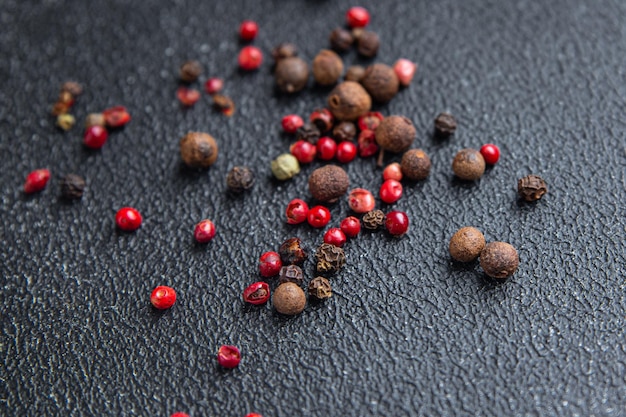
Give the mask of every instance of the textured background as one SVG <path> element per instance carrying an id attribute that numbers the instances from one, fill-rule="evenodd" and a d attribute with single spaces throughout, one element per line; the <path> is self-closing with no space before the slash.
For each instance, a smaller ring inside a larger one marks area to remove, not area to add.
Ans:
<path id="1" fill-rule="evenodd" d="M 257 279 L 257 258 L 295 234 L 313 248 L 322 241 L 322 231 L 285 225 L 283 211 L 290 198 L 307 196 L 306 179 L 316 162 L 290 183 L 272 181 L 268 161 L 286 150 L 291 139 L 280 133 L 279 119 L 288 112 L 304 115 L 324 104 L 328 90 L 311 87 L 295 97 L 276 97 L 268 58 L 259 72 L 244 75 L 236 70 L 237 26 L 245 17 L 257 20 L 262 30 L 255 43 L 267 53 L 280 41 L 296 42 L 307 61 L 326 45 L 329 31 L 342 23 L 350 1 L 108 1 L 96 2 L 3 0 L 0 6 L 0 112 L 1 318 L 0 415 L 109 415 L 166 416 L 180 409 L 194 416 L 241 416 L 255 410 L 267 417 L 299 415 L 340 416 L 466 415 L 621 416 L 626 414 L 625 262 L 626 152 L 626 3 L 619 1 L 363 1 L 373 14 L 371 26 L 383 39 L 377 60 L 391 64 L 401 56 L 421 64 L 415 82 L 380 111 L 410 116 L 419 131 L 415 146 L 424 148 L 434 161 L 431 176 L 421 184 L 405 184 L 405 196 L 393 207 L 407 211 L 412 222 L 410 232 L 398 241 L 383 234 L 364 234 L 347 244 L 348 266 L 332 280 L 336 296 L 292 319 L 280 318 L 269 305 L 253 308 L 242 305 L 241 289 Z M 123 103 L 134 117 L 126 129 L 113 133 L 101 152 L 84 150 L 80 125 L 66 133 L 58 131 L 48 113 L 61 83 L 69 78 L 83 82 L 85 91 L 72 110 L 81 125 L 87 113 Z M 447 254 L 448 239 L 458 227 L 479 226 L 489 240 L 506 240 L 518 248 L 522 262 L 516 274 L 502 286 L 485 279 L 478 265 L 455 265 Z M 175 98 L 177 67 L 190 57 L 205 64 L 205 76 L 221 76 L 238 107 L 232 119 L 213 112 L 207 95 L 191 110 L 182 110 Z M 454 181 L 449 164 L 457 150 L 491 141 L 501 146 L 503 159 L 475 185 Z M 181 168 L 178 139 L 190 129 L 211 132 L 222 147 L 216 166 L 199 174 Z M 226 194 L 224 176 L 233 165 L 249 164 L 259 175 L 253 192 L 237 198 Z M 538 204 L 520 204 L 515 193 L 517 179 L 532 172 L 545 177 L 551 190 Z M 58 176 L 72 172 L 86 176 L 89 187 L 82 201 L 71 205 L 59 200 Z M 382 178 L 373 161 L 360 159 L 347 166 L 352 185 L 377 190 Z M 127 204 L 140 209 L 146 221 L 135 234 L 118 233 L 114 226 L 114 211 Z M 180 299 L 172 309 L 159 315 L 149 304 L 150 290 L 160 283 L 176 287 Z M 41 195 L 23 196 L 22 183 L 29 170 L 47 166 L 55 177 Z M 449 109 L 461 123 L 456 136 L 444 142 L 431 135 L 434 115 Z M 244 354 L 240 368 L 225 372 L 216 366 L 215 353 L 220 344 L 237 344 Z M 194 224 L 206 216 L 217 222 L 218 234 L 209 245 L 196 246 L 191 237 Z M 331 207 L 334 225 L 349 212 L 346 200 Z M 366 63 L 350 51 L 344 61 Z M 305 273 L 313 277 L 313 263 L 308 262 Z"/>

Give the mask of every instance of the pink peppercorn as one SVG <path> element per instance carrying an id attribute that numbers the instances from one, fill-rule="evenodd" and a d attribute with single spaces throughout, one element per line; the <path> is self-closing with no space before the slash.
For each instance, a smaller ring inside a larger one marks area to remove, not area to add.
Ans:
<path id="1" fill-rule="evenodd" d="M 372 193 L 366 189 L 360 188 L 356 188 L 349 192 L 348 201 L 350 209 L 357 213 L 366 213 L 374 209 L 375 205 L 375 199 Z"/>
<path id="2" fill-rule="evenodd" d="M 23 188 L 25 193 L 29 194 L 41 191 L 45 188 L 49 180 L 50 176 L 50 171 L 47 169 L 38 169 L 29 173 L 26 178 Z"/>
<path id="3" fill-rule="evenodd" d="M 402 195 L 403 191 L 402 186 L 400 182 L 392 179 L 384 181 L 380 188 L 380 197 L 382 201 L 388 204 L 392 204 L 399 200 Z"/>
<path id="4" fill-rule="evenodd" d="M 239 67 L 243 70 L 248 71 L 256 70 L 261 66 L 263 59 L 263 55 L 260 49 L 256 47 L 252 46 L 245 46 L 240 52 L 238 58 Z"/>
<path id="5" fill-rule="evenodd" d="M 332 138 L 328 137 L 323 137 L 318 140 L 317 145 L 317 155 L 319 159 L 327 161 L 332 159 L 335 157 L 337 150 L 337 144 Z"/>
<path id="6" fill-rule="evenodd" d="M 484 159 L 487 164 L 492 165 L 496 164 L 498 162 L 500 155 L 500 150 L 496 145 L 492 144 L 486 144 L 481 147 L 480 152 Z"/>
<path id="7" fill-rule="evenodd" d="M 345 141 L 340 143 L 337 147 L 336 156 L 337 160 L 342 163 L 348 163 L 354 160 L 357 154 L 357 146 L 353 142 Z"/>
<path id="8" fill-rule="evenodd" d="M 291 154 L 296 157 L 299 163 L 303 164 L 310 163 L 314 160 L 317 152 L 316 146 L 309 142 L 304 140 L 300 140 L 291 145 L 290 150 Z"/>
<path id="9" fill-rule="evenodd" d="M 135 231 L 141 226 L 142 222 L 142 217 L 140 213 L 135 209 L 131 207 L 122 207 L 116 214 L 115 221 L 118 228 L 124 231 Z"/>
<path id="10" fill-rule="evenodd" d="M 330 228 L 324 235 L 324 243 L 330 244 L 338 247 L 342 247 L 346 242 L 346 236 L 344 232 L 339 228 Z"/>
<path id="11" fill-rule="evenodd" d="M 321 228 L 327 225 L 331 218 L 331 214 L 329 210 L 323 206 L 320 205 L 313 207 L 309 210 L 307 218 L 309 224 L 313 227 L 317 228 Z"/>
<path id="12" fill-rule="evenodd" d="M 349 27 L 354 28 L 359 28 L 366 27 L 369 23 L 370 19 L 370 15 L 366 8 L 355 6 L 349 9 L 346 14 L 346 22 Z"/>
<path id="13" fill-rule="evenodd" d="M 170 287 L 166 286 L 158 286 L 152 291 L 150 299 L 152 305 L 156 308 L 162 310 L 171 308 L 174 304 L 176 300 L 176 293 L 174 289 Z"/>
<path id="14" fill-rule="evenodd" d="M 417 65 L 411 61 L 407 59 L 402 58 L 397 60 L 393 67 L 394 71 L 398 78 L 401 86 L 406 87 L 410 84 L 412 80 L 417 69 Z"/>
<path id="15" fill-rule="evenodd" d="M 84 145 L 92 149 L 100 149 L 106 142 L 108 138 L 108 134 L 107 130 L 103 127 L 98 125 L 94 125 L 85 129 L 83 140 Z"/>
<path id="16" fill-rule="evenodd" d="M 214 224 L 211 220 L 205 219 L 196 224 L 194 231 L 194 237 L 197 242 L 202 244 L 207 243 L 213 239 L 216 233 L 216 229 Z"/>
<path id="17" fill-rule="evenodd" d="M 383 170 L 383 179 L 386 180 L 392 179 L 397 181 L 401 181 L 403 176 L 402 173 L 401 166 L 399 163 L 395 162 L 390 164 Z"/>
<path id="18" fill-rule="evenodd" d="M 223 367 L 228 369 L 232 369 L 238 366 L 240 362 L 241 358 L 241 354 L 239 350 L 236 346 L 228 345 L 222 345 L 218 351 L 217 359 L 219 364 Z"/>
<path id="19" fill-rule="evenodd" d="M 259 29 L 258 25 L 255 21 L 249 20 L 244 20 L 241 24 L 239 30 L 239 34 L 240 38 L 244 41 L 252 41 L 257 35 Z"/>
<path id="20" fill-rule="evenodd" d="M 298 198 L 291 200 L 286 209 L 287 224 L 299 224 L 307 221 L 307 219 L 309 208 L 308 204 L 304 201 Z"/>
<path id="21" fill-rule="evenodd" d="M 272 251 L 269 251 L 262 254 L 259 260 L 259 268 L 260 274 L 264 277 L 272 277 L 278 275 L 283 265 L 280 255 L 276 252 Z"/>
<path id="22" fill-rule="evenodd" d="M 281 121 L 281 125 L 283 129 L 286 133 L 295 134 L 299 128 L 304 125 L 304 120 L 299 116 L 294 114 L 290 114 L 283 117 Z"/>
<path id="23" fill-rule="evenodd" d="M 205 82 L 204 87 L 207 94 L 212 95 L 219 93 L 222 89 L 224 84 L 223 80 L 221 78 L 213 77 L 214 78 L 210 78 Z"/>
<path id="24" fill-rule="evenodd" d="M 356 237 L 359 233 L 361 229 L 361 225 L 359 219 L 353 216 L 349 216 L 342 220 L 340 224 L 341 229 L 347 237 L 351 237 L 352 238 Z"/>
<path id="25" fill-rule="evenodd" d="M 392 235 L 398 237 L 403 235 L 407 232 L 409 225 L 409 221 L 408 217 L 405 212 L 397 211 L 392 211 L 386 215 L 385 220 L 385 226 L 388 232 Z"/>

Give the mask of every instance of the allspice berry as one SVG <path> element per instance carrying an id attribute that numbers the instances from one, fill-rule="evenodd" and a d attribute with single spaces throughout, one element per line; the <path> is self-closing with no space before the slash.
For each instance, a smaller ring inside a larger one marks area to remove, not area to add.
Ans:
<path id="1" fill-rule="evenodd" d="M 539 176 L 532 174 L 522 178 L 518 181 L 518 193 L 522 199 L 528 202 L 532 202 L 541 199 L 543 195 L 547 193 L 547 185 L 545 181 Z"/>
<path id="2" fill-rule="evenodd" d="M 371 65 L 366 69 L 363 77 L 360 82 L 374 101 L 381 103 L 386 103 L 392 99 L 398 92 L 399 88 L 399 80 L 393 68 L 385 64 L 379 63 Z"/>
<path id="3" fill-rule="evenodd" d="M 277 312 L 286 315 L 296 315 L 302 312 L 306 305 L 306 296 L 304 292 L 300 287 L 300 286 L 292 282 L 286 282 L 279 285 L 274 292 L 273 299 L 273 305 Z"/>
<path id="4" fill-rule="evenodd" d="M 365 73 L 365 68 L 361 66 L 357 65 L 349 66 L 344 77 L 345 81 L 349 81 L 360 82 L 363 77 Z"/>
<path id="5" fill-rule="evenodd" d="M 364 30 L 358 34 L 357 46 L 357 50 L 359 54 L 365 57 L 370 58 L 374 57 L 377 53 L 379 48 L 380 43 L 380 39 L 377 33 L 370 31 Z"/>
<path id="6" fill-rule="evenodd" d="M 345 52 L 351 47 L 354 42 L 354 38 L 349 30 L 341 28 L 335 28 L 331 33 L 329 39 L 331 47 L 335 50 L 339 52 Z"/>
<path id="7" fill-rule="evenodd" d="M 421 149 L 411 149 L 404 153 L 400 164 L 403 177 L 413 181 L 419 181 L 428 177 L 431 167 L 431 161 L 428 155 Z"/>
<path id="8" fill-rule="evenodd" d="M 300 172 L 300 166 L 298 160 L 291 153 L 285 153 L 280 155 L 275 159 L 271 163 L 271 169 L 272 173 L 277 179 L 282 181 L 290 179 L 296 175 Z"/>
<path id="9" fill-rule="evenodd" d="M 455 232 L 449 243 L 449 251 L 452 258 L 461 262 L 470 262 L 478 258 L 486 244 L 484 236 L 481 231 L 473 227 L 464 227 Z"/>
<path id="10" fill-rule="evenodd" d="M 416 137 L 416 130 L 413 124 L 407 117 L 395 115 L 391 115 L 383 119 L 374 132 L 376 141 L 383 150 L 389 151 L 395 153 L 405 152 L 409 149 Z"/>
<path id="11" fill-rule="evenodd" d="M 328 108 L 338 121 L 353 121 L 357 119 L 362 115 L 368 112 L 371 108 L 372 103 L 371 98 L 367 91 L 358 83 L 353 81 L 345 81 L 334 88 L 329 95 L 328 100 Z"/>
<path id="12" fill-rule="evenodd" d="M 189 60 L 182 64 L 180 68 L 179 74 L 181 81 L 189 83 L 194 82 L 197 80 L 203 69 L 201 64 L 197 61 L 193 60 Z"/>
<path id="13" fill-rule="evenodd" d="M 486 164 L 482 155 L 478 150 L 467 148 L 458 152 L 453 161 L 452 168 L 455 175 L 462 180 L 471 181 L 479 179 L 484 173 Z"/>
<path id="14" fill-rule="evenodd" d="M 253 172 L 250 168 L 243 166 L 236 166 L 231 169 L 227 175 L 226 180 L 227 188 L 231 191 L 235 193 L 241 193 L 245 191 L 250 189 L 254 184 L 255 180 Z"/>
<path id="15" fill-rule="evenodd" d="M 311 280 L 308 286 L 308 291 L 310 296 L 317 300 L 324 300 L 330 298 L 332 295 L 332 288 L 330 283 L 328 279 L 324 277 L 318 276 Z"/>
<path id="16" fill-rule="evenodd" d="M 289 43 L 282 43 L 273 48 L 271 53 L 276 63 L 281 60 L 287 58 L 294 57 L 298 55 L 298 51 L 296 45 Z"/>
<path id="17" fill-rule="evenodd" d="M 214 164 L 218 156 L 218 146 L 214 138 L 209 134 L 201 132 L 190 132 L 182 138 L 180 142 L 180 152 L 183 162 L 188 166 L 192 168 L 207 168 Z"/>
<path id="18" fill-rule="evenodd" d="M 485 247 L 480 254 L 480 265 L 486 274 L 492 278 L 501 279 L 507 278 L 514 274 L 519 265 L 519 256 L 517 251 L 511 244 L 504 242 L 490 242 Z"/>
<path id="19" fill-rule="evenodd" d="M 302 90 L 307 84 L 309 76 L 309 66 L 304 60 L 296 56 L 281 59 L 277 61 L 275 71 L 275 78 L 276 84 L 279 90 L 286 93 L 294 93 Z"/>
<path id="20" fill-rule="evenodd" d="M 308 181 L 309 190 L 312 196 L 319 201 L 332 203 L 335 202 L 346 193 L 349 187 L 349 179 L 348 175 L 344 169 L 335 165 L 327 165 L 314 170 L 311 174 Z"/>
<path id="21" fill-rule="evenodd" d="M 313 77 L 318 84 L 322 86 L 327 86 L 335 84 L 340 78 L 343 72 L 344 68 L 343 62 L 340 56 L 336 53 L 330 50 L 325 49 L 320 51 L 313 61 L 312 66 Z"/>

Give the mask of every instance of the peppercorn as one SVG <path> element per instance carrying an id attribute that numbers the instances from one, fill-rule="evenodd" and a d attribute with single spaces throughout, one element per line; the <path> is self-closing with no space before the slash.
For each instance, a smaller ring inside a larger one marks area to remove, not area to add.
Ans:
<path id="1" fill-rule="evenodd" d="M 74 97 L 81 95 L 83 91 L 83 87 L 78 82 L 72 81 L 67 81 L 63 83 L 61 87 L 61 91 L 65 91 L 69 93 Z"/>
<path id="2" fill-rule="evenodd" d="M 227 116 L 232 116 L 235 110 L 235 105 L 233 101 L 230 97 L 223 95 L 219 94 L 215 94 L 212 96 L 213 104 L 214 108 L 219 111 L 223 114 Z"/>
<path id="3" fill-rule="evenodd" d="M 74 97 L 69 91 L 61 90 L 58 97 L 57 102 L 57 103 L 61 103 L 67 105 L 69 109 L 72 105 L 73 105 L 75 100 Z"/>
<path id="4" fill-rule="evenodd" d="M 231 169 L 227 175 L 226 179 L 226 183 L 229 190 L 235 193 L 240 193 L 244 191 L 249 190 L 253 185 L 255 181 L 254 174 L 250 168 L 245 166 L 236 166 Z"/>
<path id="5" fill-rule="evenodd" d="M 339 142 L 346 141 L 353 141 L 356 135 L 356 128 L 354 123 L 346 121 L 344 121 L 335 126 L 332 133 L 335 140 Z"/>
<path id="6" fill-rule="evenodd" d="M 53 106 L 51 110 L 51 114 L 54 116 L 58 116 L 58 115 L 67 113 L 70 107 L 69 105 L 64 103 L 58 102 L 56 102 Z"/>
<path id="7" fill-rule="evenodd" d="M 539 176 L 532 174 L 518 180 L 518 193 L 525 201 L 530 202 L 536 201 L 542 198 L 543 195 L 547 193 L 547 185 L 545 181 Z"/>
<path id="8" fill-rule="evenodd" d="M 81 177 L 77 175 L 73 174 L 69 174 L 62 178 L 60 182 L 61 194 L 63 198 L 70 200 L 74 200 L 79 199 L 82 197 L 85 187 L 85 180 Z"/>
<path id="9" fill-rule="evenodd" d="M 307 254 L 304 248 L 303 248 L 301 239 L 294 237 L 289 239 L 288 239 L 281 244 L 278 251 L 283 265 L 302 265 L 307 258 Z"/>
<path id="10" fill-rule="evenodd" d="M 394 115 L 384 118 L 375 131 L 375 139 L 382 149 L 392 152 L 398 153 L 407 151 L 415 139 L 416 137 L 416 130 L 412 122 L 407 117 Z"/>
<path id="11" fill-rule="evenodd" d="M 309 121 L 315 124 L 322 133 L 329 131 L 333 127 L 334 119 L 332 113 L 328 109 L 324 108 L 317 108 L 310 114 Z"/>
<path id="12" fill-rule="evenodd" d="M 372 103 L 371 98 L 367 91 L 359 84 L 353 81 L 345 81 L 334 88 L 329 95 L 328 100 L 328 105 L 330 110 L 338 121 L 353 121 L 370 110 Z"/>
<path id="13" fill-rule="evenodd" d="M 445 137 L 452 135 L 455 131 L 457 127 L 457 123 L 454 117 L 450 113 L 446 112 L 441 112 L 435 119 L 434 124 L 435 132 L 438 136 Z"/>
<path id="14" fill-rule="evenodd" d="M 380 228 L 384 224 L 385 220 L 385 213 L 381 210 L 373 210 L 368 212 L 363 216 L 362 220 L 363 226 L 367 229 L 372 230 L 376 230 Z"/>
<path id="15" fill-rule="evenodd" d="M 363 77 L 360 82 L 370 95 L 373 100 L 380 103 L 386 103 L 392 99 L 398 92 L 399 88 L 399 81 L 394 69 L 385 64 L 379 63 L 371 65 L 366 69 Z"/>
<path id="16" fill-rule="evenodd" d="M 427 154 L 421 149 L 412 149 L 404 152 L 401 162 L 401 167 L 402 175 L 408 179 L 414 181 L 422 180 L 428 177 L 431 167 L 431 161 Z"/>
<path id="17" fill-rule="evenodd" d="M 319 129 L 315 124 L 311 122 L 307 122 L 297 129 L 296 134 L 296 140 L 303 140 L 313 144 L 317 142 L 320 137 L 321 133 Z"/>
<path id="18" fill-rule="evenodd" d="M 343 249 L 337 246 L 323 242 L 316 250 L 315 255 L 317 263 L 316 266 L 316 270 L 321 273 L 325 273 L 336 272 L 344 266 L 346 261 L 345 253 Z"/>
<path id="19" fill-rule="evenodd" d="M 193 60 L 190 60 L 183 63 L 180 68 L 179 74 L 181 81 L 189 83 L 194 82 L 197 80 L 203 69 L 201 64 L 197 61 Z"/>
<path id="20" fill-rule="evenodd" d="M 472 181 L 479 179 L 483 174 L 485 170 L 485 162 L 481 153 L 475 149 L 467 148 L 458 152 L 453 161 L 452 167 L 453 171 L 457 177 L 463 180 Z"/>
<path id="21" fill-rule="evenodd" d="M 278 60 L 276 65 L 275 72 L 275 78 L 276 84 L 279 90 L 286 93 L 294 93 L 302 90 L 307 84 L 309 76 L 309 66 L 304 60 L 298 57 L 289 57 Z"/>
<path id="22" fill-rule="evenodd" d="M 449 245 L 449 251 L 452 258 L 461 262 L 471 262 L 478 258 L 478 257 L 485 246 L 485 238 L 481 231 L 473 227 L 464 227 L 456 231 L 450 240 Z"/>
<path id="23" fill-rule="evenodd" d="M 272 299 L 273 305 L 277 312 L 286 315 L 296 315 L 302 312 L 306 305 L 306 295 L 300 286 L 292 282 L 286 282 L 278 286 L 275 291 Z"/>
<path id="24" fill-rule="evenodd" d="M 70 129 L 74 126 L 75 122 L 76 121 L 74 116 L 66 113 L 67 114 L 61 114 L 57 116 L 57 118 L 56 125 L 61 129 L 65 131 L 69 130 Z"/>
<path id="25" fill-rule="evenodd" d="M 88 128 L 92 126 L 96 126 L 105 127 L 106 125 L 104 114 L 100 113 L 91 113 L 89 114 L 88 114 L 85 120 L 85 128 Z"/>
<path id="26" fill-rule="evenodd" d="M 180 152 L 183 162 L 188 166 L 192 168 L 207 168 L 215 163 L 218 156 L 218 146 L 214 138 L 209 134 L 201 132 L 190 132 L 182 138 L 180 142 Z"/>
<path id="27" fill-rule="evenodd" d="M 308 286 L 308 292 L 310 296 L 317 300 L 324 300 L 330 298 L 332 295 L 332 288 L 330 283 L 328 279 L 324 277 L 318 276 L 311 280 Z"/>
<path id="28" fill-rule="evenodd" d="M 374 57 L 377 53 L 380 45 L 380 39 L 377 33 L 370 31 L 363 30 L 359 33 L 357 43 L 357 50 L 359 54 L 365 57 L 370 58 Z"/>
<path id="29" fill-rule="evenodd" d="M 280 271 L 279 276 L 279 283 L 292 282 L 300 286 L 303 284 L 303 271 L 299 266 L 295 265 L 289 265 L 287 266 L 283 266 Z"/>
<path id="30" fill-rule="evenodd" d="M 328 86 L 336 83 L 342 75 L 344 67 L 342 59 L 334 51 L 323 49 L 318 54 L 313 60 L 312 67 L 313 76 L 316 82 L 317 83 L 322 86 Z"/>
<path id="31" fill-rule="evenodd" d="M 486 244 L 480 255 L 480 265 L 486 274 L 492 278 L 501 279 L 507 278 L 514 274 L 519 265 L 519 256 L 517 251 L 511 244 L 504 242 L 491 242 Z"/>
<path id="32" fill-rule="evenodd" d="M 346 30 L 342 28 L 335 28 L 331 33 L 329 38 L 331 47 L 335 50 L 339 52 L 345 52 L 351 47 L 354 42 L 354 39 L 350 31 Z"/>
<path id="33" fill-rule="evenodd" d="M 271 169 L 272 173 L 277 179 L 282 181 L 290 179 L 294 176 L 300 172 L 300 166 L 298 161 L 296 157 L 289 153 L 283 153 L 271 162 Z"/>
<path id="34" fill-rule="evenodd" d="M 283 59 L 297 56 L 298 52 L 297 48 L 294 44 L 290 43 L 282 43 L 274 47 L 271 54 L 275 61 L 275 63 Z"/>
<path id="35" fill-rule="evenodd" d="M 349 66 L 344 77 L 344 81 L 349 81 L 360 82 L 363 77 L 365 73 L 365 68 L 361 66 L 357 65 Z"/>
<path id="36" fill-rule="evenodd" d="M 347 192 L 349 185 L 349 179 L 348 175 L 344 169 L 335 165 L 326 165 L 315 170 L 311 173 L 308 182 L 309 190 L 312 196 L 319 201 L 332 203 L 336 201 Z"/>

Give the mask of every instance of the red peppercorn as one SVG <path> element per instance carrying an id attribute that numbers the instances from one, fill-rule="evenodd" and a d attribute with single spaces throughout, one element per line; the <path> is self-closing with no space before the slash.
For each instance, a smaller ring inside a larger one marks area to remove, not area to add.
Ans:
<path id="1" fill-rule="evenodd" d="M 346 236 L 344 232 L 339 228 L 330 228 L 324 235 L 324 243 L 330 244 L 338 247 L 342 247 L 346 241 Z"/>
<path id="2" fill-rule="evenodd" d="M 375 134 L 373 130 L 365 129 L 360 132 L 357 142 L 358 142 L 358 153 L 360 157 L 364 158 L 369 157 L 374 155 L 379 151 L 379 147 L 375 139 Z"/>
<path id="3" fill-rule="evenodd" d="M 124 231 L 135 231 L 141 226 L 142 222 L 142 217 L 140 213 L 136 209 L 129 207 L 125 207 L 118 210 L 116 214 L 115 221 L 118 228 Z"/>
<path id="4" fill-rule="evenodd" d="M 369 24 L 370 18 L 370 14 L 364 7 L 354 6 L 349 9 L 346 14 L 346 21 L 348 26 L 352 28 L 360 28 L 365 27 Z"/>
<path id="5" fill-rule="evenodd" d="M 205 219 L 196 224 L 194 231 L 194 236 L 195 240 L 199 243 L 207 243 L 213 239 L 216 233 L 216 229 L 214 224 L 211 220 Z"/>
<path id="6" fill-rule="evenodd" d="M 498 162 L 500 155 L 500 151 L 498 147 L 494 144 L 486 144 L 481 147 L 480 151 L 486 163 L 490 165 L 494 165 Z"/>
<path id="7" fill-rule="evenodd" d="M 187 414 L 182 412 L 177 412 L 173 414 L 169 417 L 191 417 Z"/>
<path id="8" fill-rule="evenodd" d="M 407 59 L 402 58 L 397 60 L 393 67 L 394 71 L 397 76 L 401 86 L 406 87 L 410 84 L 412 80 L 417 69 L 417 65 L 411 61 Z"/>
<path id="9" fill-rule="evenodd" d="M 240 52 L 238 58 L 239 67 L 244 70 L 249 71 L 255 70 L 259 68 L 263 60 L 263 55 L 260 49 L 256 47 L 252 46 L 245 46 Z"/>
<path id="10" fill-rule="evenodd" d="M 312 162 L 315 158 L 317 150 L 315 145 L 307 141 L 303 140 L 300 140 L 295 143 L 291 145 L 290 150 L 291 154 L 296 157 L 299 163 L 305 164 Z"/>
<path id="11" fill-rule="evenodd" d="M 350 209 L 357 213 L 366 213 L 374 209 L 375 205 L 375 199 L 372 193 L 366 189 L 360 188 L 356 188 L 349 193 L 348 200 L 349 205 Z"/>
<path id="12" fill-rule="evenodd" d="M 347 237 L 351 237 L 352 238 L 356 237 L 359 233 L 361 228 L 361 224 L 359 219 L 353 216 L 349 216 L 342 220 L 340 224 L 341 229 Z"/>
<path id="13" fill-rule="evenodd" d="M 176 293 L 174 289 L 170 287 L 166 286 L 157 286 L 152 292 L 150 298 L 151 304 L 156 308 L 162 310 L 168 309 L 173 306 L 176 300 Z"/>
<path id="14" fill-rule="evenodd" d="M 293 134 L 297 132 L 298 129 L 304 125 L 304 120 L 299 116 L 294 114 L 290 114 L 283 117 L 281 123 L 283 130 L 287 133 Z"/>
<path id="15" fill-rule="evenodd" d="M 263 416 L 257 413 L 250 413 L 245 416 L 246 417 L 261 417 Z"/>
<path id="16" fill-rule="evenodd" d="M 241 24 L 239 30 L 239 34 L 240 38 L 244 41 L 252 41 L 257 35 L 259 29 L 258 25 L 255 21 L 249 20 L 244 20 Z"/>
<path id="17" fill-rule="evenodd" d="M 210 78 L 205 82 L 204 87 L 207 94 L 212 95 L 218 93 L 222 90 L 224 83 L 222 79 L 221 78 L 213 77 L 214 78 Z"/>
<path id="18" fill-rule="evenodd" d="M 407 232 L 409 225 L 409 221 L 408 217 L 405 212 L 397 211 L 392 211 L 386 215 L 385 222 L 385 226 L 388 232 L 392 235 L 397 237 L 403 235 Z"/>
<path id="19" fill-rule="evenodd" d="M 337 151 L 337 144 L 332 138 L 328 137 L 323 137 L 318 140 L 317 145 L 317 154 L 318 158 L 325 161 L 330 160 L 334 158 Z"/>
<path id="20" fill-rule="evenodd" d="M 311 208 L 309 211 L 307 218 L 309 224 L 313 227 L 317 228 L 321 228 L 327 225 L 331 218 L 331 214 L 329 210 L 323 206 L 319 205 Z"/>
<path id="21" fill-rule="evenodd" d="M 305 222 L 307 218 L 309 210 L 308 204 L 304 201 L 298 198 L 291 200 L 286 209 L 287 224 L 299 224 Z"/>
<path id="22" fill-rule="evenodd" d="M 380 188 L 379 194 L 382 201 L 388 204 L 392 204 L 399 200 L 403 192 L 403 188 L 400 182 L 396 180 L 391 179 L 384 181 Z"/>
<path id="23" fill-rule="evenodd" d="M 342 163 L 348 163 L 355 159 L 357 152 L 357 146 L 353 142 L 345 141 L 340 143 L 337 147 L 336 156 L 337 160 Z"/>
<path id="24" fill-rule="evenodd" d="M 29 194 L 41 191 L 45 188 L 50 177 L 50 171 L 47 169 L 38 169 L 29 173 L 26 178 L 23 188 L 25 193 Z"/>
<path id="25" fill-rule="evenodd" d="M 239 350 L 236 346 L 228 345 L 223 345 L 219 348 L 217 358 L 219 365 L 225 368 L 230 369 L 237 367 L 239 365 L 241 358 L 241 354 Z"/>
<path id="26" fill-rule="evenodd" d="M 278 275 L 283 265 L 280 256 L 277 252 L 269 251 L 262 254 L 259 260 L 259 268 L 260 274 L 264 277 L 272 277 Z"/>
<path id="27" fill-rule="evenodd" d="M 333 127 L 334 117 L 328 109 L 324 108 L 315 109 L 310 115 L 309 121 L 316 125 L 322 134 L 328 131 Z"/>
<path id="28" fill-rule="evenodd" d="M 131 121 L 131 117 L 127 110 L 125 106 L 115 106 L 102 111 L 105 121 L 107 127 L 112 128 L 117 128 L 121 127 Z"/>
<path id="29" fill-rule="evenodd" d="M 392 179 L 397 181 L 401 181 L 403 175 L 402 174 L 401 166 L 399 163 L 395 162 L 390 164 L 383 170 L 383 179 L 385 180 Z"/>
<path id="30" fill-rule="evenodd" d="M 176 96 L 183 106 L 189 107 L 194 105 L 200 98 L 200 93 L 198 90 L 182 86 L 177 89 Z"/>
<path id="31" fill-rule="evenodd" d="M 265 303 L 269 300 L 270 296 L 270 290 L 269 286 L 266 282 L 260 281 L 252 284 L 247 287 L 243 292 L 243 298 L 244 302 L 255 305 L 260 305 Z"/>
<path id="32" fill-rule="evenodd" d="M 84 145 L 92 149 L 98 149 L 102 147 L 108 139 L 108 133 L 106 129 L 101 126 L 95 125 L 87 128 L 84 133 L 83 140 Z"/>
<path id="33" fill-rule="evenodd" d="M 361 131 L 368 129 L 374 131 L 382 121 L 385 117 L 379 112 L 369 112 L 359 117 L 358 122 L 358 126 Z"/>

